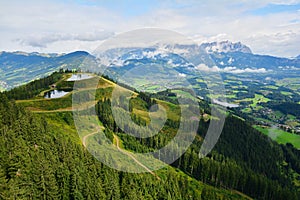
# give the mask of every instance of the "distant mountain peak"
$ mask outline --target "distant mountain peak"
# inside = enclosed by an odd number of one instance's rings
[[[252,53],[251,49],[247,46],[243,44],[240,42],[233,43],[233,42],[227,40],[225,41],[218,42],[202,43],[201,45],[207,52],[208,53],[220,53],[237,52],[248,53]]]
[[[90,55],[88,52],[84,51],[75,51],[67,54],[81,55],[86,55],[84,56]]]

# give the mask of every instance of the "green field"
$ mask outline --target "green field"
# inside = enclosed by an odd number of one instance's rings
[[[257,125],[253,127],[255,128],[264,134],[268,136],[273,140],[279,143],[280,144],[285,144],[289,143],[293,145],[295,148],[300,149],[300,135],[294,134],[287,132],[284,131],[277,128],[268,127],[264,127],[258,126]]]
[[[281,91],[281,94],[288,96],[290,96],[294,93],[283,91]]]
[[[276,89],[274,90],[278,89],[278,86],[272,85],[268,85],[264,87],[270,89]]]
[[[270,101],[270,99],[266,98],[262,95],[258,94],[255,94],[255,98],[253,99],[251,100],[253,100],[253,104],[251,104],[251,106],[256,107],[258,103],[263,102],[264,103]]]

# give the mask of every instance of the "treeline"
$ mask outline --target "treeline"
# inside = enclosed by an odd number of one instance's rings
[[[242,121],[234,117],[229,116],[226,121],[222,134],[213,152],[206,158],[200,160],[198,155],[199,149],[198,145],[193,145],[191,149],[185,153],[182,157],[173,164],[175,166],[190,174],[197,179],[215,186],[229,188],[237,190],[257,199],[299,199],[299,189],[294,184],[294,172],[299,174],[299,165],[295,163],[300,162],[298,151],[292,147],[281,146],[272,142],[266,137],[253,129],[248,125]],[[200,127],[202,135],[207,132],[208,123],[201,120]],[[282,163],[288,163],[284,167]]]
[[[12,89],[10,91],[6,91],[4,92],[9,99],[19,100],[28,99],[34,97],[44,90],[49,89],[50,86],[60,80],[62,77],[63,72],[61,71],[59,72],[55,72],[51,75],[31,82],[25,85],[20,86]]]
[[[299,120],[300,118],[300,104],[291,102],[286,102],[282,103],[268,103],[270,104],[266,105],[272,109],[277,110],[281,112],[286,115],[290,114],[296,116]]]
[[[199,159],[198,152],[191,150],[193,151],[188,151],[176,162],[172,165],[181,169],[195,178],[203,182],[219,188],[228,188],[240,191],[256,199],[299,199],[298,194],[296,190],[292,190],[288,187],[282,186],[278,181],[274,181],[263,175],[258,174],[249,169],[242,167],[233,160],[227,158],[219,154],[215,153],[214,154],[202,159]]]

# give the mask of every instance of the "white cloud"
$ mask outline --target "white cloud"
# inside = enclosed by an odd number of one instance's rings
[[[230,73],[236,73],[234,74],[245,73],[264,73],[269,72],[264,68],[254,69],[248,68],[242,69],[238,69],[235,67],[230,67],[232,68],[225,67],[222,71]]]
[[[206,42],[228,40],[235,42],[240,41],[250,47],[254,53],[275,55],[280,56],[295,56],[300,54],[299,46],[300,40],[300,17],[299,12],[289,12],[271,13],[266,16],[258,16],[252,15],[249,11],[263,7],[269,4],[282,4],[289,5],[299,3],[299,1],[291,0],[265,0],[241,1],[235,0],[231,1],[227,0],[207,1],[206,2],[193,0],[181,1],[167,0],[156,5],[150,11],[138,15],[126,16],[131,13],[137,12],[134,9],[130,10],[130,4],[122,9],[117,10],[111,7],[106,6],[97,1],[91,1],[96,5],[84,5],[70,1],[64,2],[46,0],[41,2],[29,0],[27,1],[1,1],[0,4],[1,9],[0,14],[0,26],[1,30],[0,35],[1,40],[0,45],[0,50],[18,50],[51,52],[55,51],[62,52],[67,52],[72,51],[80,47],[86,50],[100,43],[96,37],[103,34],[100,38],[104,39],[112,35],[112,33],[118,33],[134,29],[148,27],[154,27],[176,31],[193,38],[196,42]]]
[[[181,77],[186,77],[186,74],[182,73],[179,73],[178,76]]]
[[[220,68],[216,66],[210,67],[204,64],[200,64],[194,68],[198,69],[197,70],[208,72],[223,72],[236,74],[245,73],[265,73],[271,71],[269,70],[264,69],[266,68],[262,68],[256,69],[258,68],[250,69],[252,68],[239,69],[235,67],[230,67]]]
[[[22,45],[26,45],[34,47],[39,47],[46,48],[48,44],[55,43],[53,42],[68,41],[75,41],[73,40],[82,41],[92,41],[90,42],[97,41],[101,41],[106,39],[114,35],[114,33],[105,31],[99,31],[95,32],[78,34],[57,34],[59,33],[53,34],[46,34],[41,36],[31,35],[25,38],[20,38],[16,40],[22,44]]]
[[[197,70],[209,72],[220,72],[220,68],[216,67],[218,66],[209,67],[206,65],[202,63],[195,67]]]

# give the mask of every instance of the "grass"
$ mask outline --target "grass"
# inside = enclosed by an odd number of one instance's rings
[[[293,145],[295,148],[300,149],[300,135],[290,133],[277,128],[269,127],[264,127],[255,125],[254,128],[258,130],[262,133],[268,136],[273,140],[279,143],[280,144],[285,144],[289,143]]]
[[[247,113],[251,113],[252,111],[252,109],[248,107],[245,108],[244,109],[243,107],[242,112]]]
[[[188,92],[181,90],[173,90],[171,91],[177,94],[177,95],[184,98],[188,98],[191,99],[196,100],[195,97]]]
[[[299,79],[300,78],[295,78],[295,77],[293,78],[285,78],[277,81],[276,83],[277,85],[286,87],[291,89],[295,91],[297,91],[300,86]]]
[[[296,120],[297,119],[296,116],[289,114],[288,113],[287,118],[290,120]]]
[[[162,105],[166,110],[167,114],[167,117],[170,119],[174,121],[179,121],[180,119],[181,114],[181,110],[179,106],[165,101],[160,100],[156,100],[158,104]]]
[[[281,95],[282,94],[286,96],[290,96],[294,93],[283,91],[281,91]]]
[[[296,121],[292,120],[287,120],[285,123],[289,126],[293,127],[300,126],[300,123]]]
[[[223,82],[228,83],[235,83],[239,85],[242,85],[242,82],[238,80],[227,79]]]
[[[267,98],[262,95],[258,94],[255,94],[255,97],[251,100],[253,100],[253,104],[252,102],[251,106],[256,107],[258,103],[263,102],[261,103],[265,103],[271,100]]]
[[[64,96],[60,98],[49,99],[45,99],[43,96],[45,92],[51,90],[51,89],[41,92],[38,96],[28,100],[20,100],[16,102],[30,110],[35,111],[44,111],[67,110],[71,110],[72,108],[72,95],[75,93],[81,93],[82,96],[89,95],[94,95],[96,99],[98,100],[105,97],[110,99],[114,84],[108,80],[101,78],[100,77],[99,82],[96,91],[96,95],[93,94],[95,94],[95,88],[91,88],[87,87],[90,85],[94,86],[93,81],[95,81],[95,79],[93,80],[89,79],[80,81],[79,82],[83,84],[86,84],[87,88],[83,88],[82,90],[73,91]],[[66,74],[63,78],[56,83],[56,84],[67,85],[69,82],[65,80],[67,79],[72,75],[70,74]],[[90,101],[88,102],[81,106],[89,106],[94,103],[94,101]]]
[[[61,98],[51,99],[45,99],[27,100],[23,100],[17,101],[17,103],[31,110],[55,110],[65,108],[72,107],[72,97],[70,93]]]
[[[231,99],[235,99],[236,98],[236,94],[226,94],[226,98]],[[233,92],[234,92],[234,91],[233,90]]]
[[[257,111],[263,108],[262,106],[258,105],[258,103],[265,103],[270,101],[270,99],[263,96],[264,95],[259,94],[255,94],[255,97],[253,98],[247,98],[239,100],[235,100],[234,103],[247,102],[251,102],[252,100],[252,103],[248,105],[251,107],[255,110]],[[245,108],[241,110],[246,113],[250,113],[252,111],[251,108]]]
[[[278,85],[282,86],[280,85],[286,85],[292,83],[299,83],[299,78],[283,78],[285,79],[281,79],[277,81]]]
[[[268,85],[263,88],[274,89],[274,90],[278,89],[278,86],[272,85]]]

